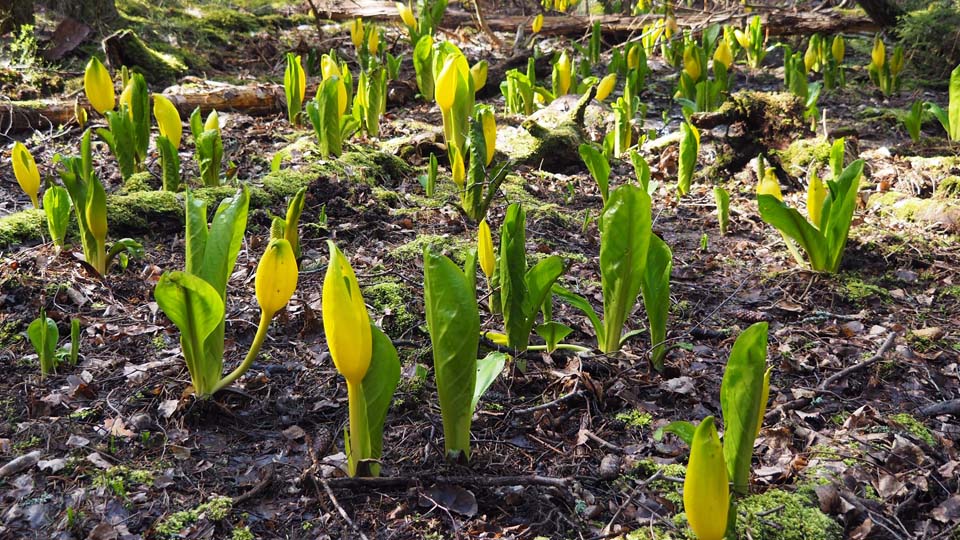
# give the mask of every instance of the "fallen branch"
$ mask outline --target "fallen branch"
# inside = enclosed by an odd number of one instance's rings
[[[960,399],[955,399],[933,404],[920,408],[918,412],[919,416],[930,417],[944,415],[949,415],[960,416]]]
[[[770,421],[775,420],[778,414],[793,410],[800,409],[807,406],[818,396],[827,392],[832,385],[838,381],[870,366],[882,360],[885,354],[895,343],[898,332],[894,331],[889,334],[884,342],[873,356],[857,364],[848,367],[827,378],[814,390],[813,395],[792,400],[781,405],[767,412],[764,418]]]
[[[339,503],[327,480],[321,480],[320,482],[324,489],[329,499],[343,519],[345,520],[354,532],[356,534],[363,540],[368,540],[368,539],[345,510]]]
[[[553,487],[561,489],[567,489],[572,481],[568,478],[548,477],[536,475],[518,476],[454,476],[432,475],[420,475],[412,477],[375,477],[337,478],[320,481],[325,487],[336,488],[358,488],[389,489],[406,488],[429,484],[443,484],[466,485],[482,487],[493,487],[523,485],[533,485]]]

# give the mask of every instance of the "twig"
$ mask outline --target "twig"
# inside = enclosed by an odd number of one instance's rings
[[[338,511],[341,516],[362,540],[369,540],[350,517],[342,506],[338,502],[327,480],[319,480],[331,502]]]
[[[263,478],[248,491],[233,499],[233,504],[236,505],[251,499],[263,491],[272,483],[274,476],[274,467],[268,467]]]
[[[576,397],[581,396],[584,392],[580,390],[575,386],[574,390],[569,393],[549,402],[530,407],[518,409],[514,409],[513,412],[517,414],[527,414],[551,408],[559,404],[572,399]]]
[[[824,392],[833,384],[837,381],[846,377],[853,373],[864,369],[880,361],[888,350],[894,345],[898,332],[895,331],[890,333],[875,355],[864,361],[844,369],[827,378],[817,389],[818,394]]]
[[[624,453],[624,449],[617,445],[609,442],[603,439],[589,430],[585,429],[581,432],[588,438],[606,448],[612,451],[619,453]]]
[[[767,412],[765,416],[765,420],[774,420],[780,412],[785,412],[802,408],[810,404],[819,395],[827,392],[829,387],[838,380],[858,371],[862,370],[880,361],[888,350],[894,345],[898,332],[895,331],[890,333],[875,355],[864,361],[844,369],[827,378],[814,390],[812,395],[792,400],[781,405]]]
[[[628,504],[630,503],[641,488],[662,476],[663,472],[663,469],[659,469],[651,476],[637,484],[628,496],[626,500],[619,506],[605,527],[601,530],[604,534],[608,533],[617,518]]]
[[[954,399],[943,402],[931,404],[919,409],[918,414],[921,416],[928,417],[944,415],[956,415],[960,414],[960,399]]]
[[[534,485],[554,487],[567,490],[571,481],[569,478],[541,476],[537,475],[517,476],[454,476],[432,475],[420,475],[413,477],[374,477],[336,478],[322,481],[325,488],[371,488],[375,489],[398,488],[405,488],[427,484],[443,484],[470,485],[484,487],[513,486],[518,485]]]

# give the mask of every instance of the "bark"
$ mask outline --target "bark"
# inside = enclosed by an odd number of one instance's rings
[[[905,15],[905,11],[893,0],[857,0],[857,4],[861,6],[871,19],[883,28],[896,26],[898,20],[901,16]]]
[[[124,66],[142,73],[148,82],[153,84],[170,83],[187,72],[187,67],[177,59],[160,53],[152,49],[143,42],[133,30],[125,29],[116,32],[104,39],[102,44],[109,66],[116,70]]]
[[[114,20],[119,16],[115,4],[115,0],[40,0],[46,7],[60,14],[77,20],[92,26],[96,24],[108,23]]]
[[[33,0],[0,0],[0,34],[2,34],[19,29],[20,26],[27,24],[33,24],[34,20],[33,9]]]

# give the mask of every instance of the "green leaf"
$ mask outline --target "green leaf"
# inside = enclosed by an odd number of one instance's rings
[[[596,181],[599,187],[603,203],[606,205],[609,194],[609,178],[611,169],[607,160],[599,149],[593,145],[588,143],[584,143],[579,146],[579,154],[593,177]]]
[[[796,241],[807,254],[812,269],[816,271],[829,271],[829,254],[826,240],[821,232],[811,225],[804,216],[794,209],[789,207],[772,195],[761,194],[757,196],[759,210],[762,220],[774,227],[786,237]],[[824,210],[825,215],[827,210],[825,205]]]
[[[65,188],[54,185],[47,189],[44,194],[43,201],[44,210],[47,218],[48,229],[54,243],[60,247],[64,247],[64,241],[69,222],[69,213],[71,204],[69,193]]]
[[[529,335],[535,323],[537,315],[551,291],[553,285],[567,268],[561,256],[553,255],[542,260],[525,274],[525,279],[527,295],[523,300],[523,311],[524,319],[523,324],[519,328],[525,344],[529,342]]]
[[[289,122],[295,123],[301,111],[303,97],[300,93],[300,76],[301,72],[298,68],[298,60],[295,54],[288,52],[286,55],[286,67],[284,75],[284,86]]]
[[[131,102],[133,146],[133,151],[136,163],[141,165],[145,160],[149,144],[151,117],[147,84],[143,75],[139,73],[133,73],[130,80],[132,86],[131,97]]]
[[[501,352],[492,351],[484,358],[477,361],[477,368],[476,383],[471,405],[471,412],[475,411],[479,401],[493,383],[501,373],[509,356]]]
[[[635,304],[640,291],[649,248],[651,233],[651,212],[649,195],[638,186],[625,183],[612,192],[609,202],[601,217],[599,226],[601,236],[600,265],[604,304],[604,341],[600,343],[601,351],[608,353],[619,351],[622,329]]]
[[[604,325],[600,318],[589,302],[583,297],[566,289],[559,285],[555,284],[552,288],[552,293],[572,306],[582,311],[591,322],[599,344],[605,343]]]
[[[722,186],[714,186],[714,192],[715,200],[717,208],[719,225],[721,235],[725,235],[729,224],[729,207],[730,197],[728,192]]]
[[[721,404],[725,429],[723,440],[724,454],[729,476],[733,483],[734,492],[746,494],[748,489],[754,441],[756,435],[760,409],[764,374],[766,367],[768,326],[766,322],[760,322],[749,327],[740,334],[733,346],[724,374],[721,386]]]
[[[222,358],[211,358],[205,354],[204,343],[207,339],[222,323],[224,316],[224,302],[216,290],[208,283],[199,277],[185,272],[174,271],[163,273],[154,290],[154,295],[159,307],[178,328],[181,333],[181,346],[187,366],[190,372],[195,392],[201,397],[207,396],[221,377]]]
[[[857,160],[842,171],[837,179],[827,182],[830,192],[824,202],[821,220],[821,230],[826,243],[827,267],[823,269],[829,272],[836,272],[839,268],[847,240],[852,219],[857,204],[859,185],[863,170],[864,164],[863,160]]]
[[[829,158],[832,174],[834,180],[838,179],[844,167],[845,149],[845,142],[843,138],[840,138],[835,140],[831,146],[831,149]]]
[[[204,130],[203,127],[204,122],[202,116],[200,107],[198,106],[191,114],[189,121],[192,134],[196,145]]]
[[[663,363],[667,348],[664,342],[666,338],[666,330],[670,306],[670,277],[672,269],[672,251],[662,239],[655,235],[651,235],[648,254],[643,272],[642,290],[644,303],[648,318],[651,347],[651,362],[658,371],[663,370]]]
[[[47,317],[45,311],[41,310],[40,317],[32,321],[28,327],[28,336],[32,344],[38,355],[42,374],[46,375],[53,372],[55,368],[55,361],[56,346],[59,339],[59,331],[55,322],[52,318]]]
[[[949,88],[949,101],[948,110],[949,136],[952,141],[960,141],[960,64],[951,73]]]
[[[179,190],[180,182],[180,161],[178,152],[168,138],[163,136],[158,136],[156,140],[156,144],[160,153],[162,169],[162,185],[164,191],[175,192]]]
[[[525,213],[519,204],[513,203],[508,208],[501,229],[500,255],[499,259],[501,298],[505,329],[509,339],[509,346],[517,350],[526,350],[527,343],[523,342],[521,329],[525,323],[524,299],[528,297],[526,279]]]
[[[679,148],[678,183],[678,192],[679,196],[683,196],[689,193],[694,172],[696,167],[699,150],[699,136],[694,126],[688,122],[684,122],[681,126],[681,138]]]
[[[301,255],[299,228],[299,222],[305,203],[305,196],[307,188],[303,186],[294,196],[288,205],[285,221],[284,237],[292,246],[296,260],[299,260]]]
[[[449,258],[435,253],[427,246],[424,251],[424,299],[427,324],[433,349],[434,368],[444,429],[445,454],[450,459],[457,459],[461,456],[468,461],[470,454],[470,427],[473,410],[471,406],[476,386],[476,357],[479,340],[480,323],[475,288],[470,287],[467,277]]]
[[[644,157],[635,150],[631,150],[630,157],[638,183],[648,194],[652,191],[649,189],[651,173],[649,165]]]
[[[367,424],[371,451],[370,459],[379,460],[382,456],[383,432],[386,416],[395,391],[400,379],[401,368],[397,352],[389,337],[371,322],[372,348],[371,363],[361,385],[364,399],[366,403]],[[370,463],[370,469],[373,476],[378,476],[380,467],[378,463]]]
[[[223,151],[222,137],[219,129],[211,129],[203,131],[197,140],[196,151],[196,155],[200,172],[201,178],[205,186],[210,187],[216,187],[220,185],[220,172],[222,163]]]
[[[422,35],[416,43],[413,53],[413,60],[418,88],[422,96],[429,101],[433,99],[434,95],[434,80],[433,65],[434,61],[433,42],[433,38],[429,35]]]
[[[573,332],[572,328],[556,321],[549,321],[539,325],[535,329],[536,333],[546,342],[547,352],[552,354],[556,349],[557,345],[561,343],[563,339]]]
[[[244,185],[234,196],[226,198],[219,205],[209,229],[209,234],[205,241],[200,261],[192,261],[194,265],[188,265],[188,271],[193,272],[213,286],[223,300],[225,300],[227,282],[233,271],[239,251],[241,247],[246,226],[250,198],[248,188]],[[188,251],[188,257],[199,255],[191,247]],[[199,228],[206,229],[204,212],[202,228],[199,223],[193,223]],[[198,211],[194,217],[195,221],[201,219]]]
[[[75,366],[78,360],[80,343],[81,338],[80,335],[80,321],[76,318],[71,318],[71,339],[69,353],[69,360],[71,365]]]
[[[697,428],[693,424],[687,421],[674,421],[667,425],[656,430],[653,435],[654,440],[661,441],[665,433],[671,433],[677,436],[689,446],[692,445],[694,434]]]

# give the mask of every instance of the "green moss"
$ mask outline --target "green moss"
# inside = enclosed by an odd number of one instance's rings
[[[663,465],[648,459],[637,461],[631,474],[639,478],[648,478],[658,471],[662,471],[662,476],[672,478],[683,478],[686,473],[686,466],[679,464]],[[649,484],[650,488],[660,494],[666,499],[678,505],[678,507],[682,505],[682,496],[679,487],[681,485],[671,480],[657,479]]]
[[[411,328],[418,324],[419,318],[410,311],[408,307],[414,299],[412,291],[397,281],[391,279],[361,289],[364,299],[382,318],[382,328],[387,335],[394,339],[398,338]]]
[[[174,538],[179,537],[180,532],[187,527],[195,523],[203,516],[212,521],[220,521],[227,517],[232,509],[233,500],[229,497],[215,496],[209,501],[198,506],[194,509],[174,513],[155,524],[154,530],[160,538]]]
[[[123,195],[142,192],[153,191],[160,189],[161,185],[159,180],[153,177],[152,173],[146,172],[135,173],[123,182],[123,186],[117,191],[117,195]]]
[[[738,537],[759,540],[839,540],[842,536],[842,530],[838,523],[822,512],[812,498],[796,493],[774,489],[761,494],[751,496],[740,501],[737,507],[742,516],[737,523]]]
[[[46,232],[46,217],[42,210],[30,208],[19,212],[0,217],[0,247],[4,247],[25,242],[29,240],[39,240]]]
[[[798,139],[792,142],[786,149],[775,152],[782,168],[790,176],[796,178],[805,178],[812,163],[816,163],[818,168],[825,166],[829,163],[831,143],[820,138],[811,138],[807,139]]]
[[[899,425],[907,432],[931,446],[935,446],[936,439],[928,428],[920,421],[908,413],[901,413],[890,416],[890,419]]]
[[[471,247],[471,243],[461,238],[445,235],[423,234],[412,240],[389,251],[390,257],[397,261],[418,260],[422,258],[424,246],[429,246],[435,251],[445,254],[458,264],[463,265],[467,250]]]
[[[233,529],[231,536],[231,540],[255,540],[255,536],[253,534],[250,530],[248,526],[244,526]]]
[[[354,151],[344,153],[339,160],[348,176],[372,185],[383,185],[393,187],[397,186],[406,178],[413,174],[413,168],[402,160],[389,153],[377,151]]]
[[[867,205],[871,209],[876,210],[886,216],[892,216],[905,221],[934,223],[940,225],[949,230],[960,231],[960,204],[956,204],[951,200],[937,198],[927,199],[911,197],[899,192],[889,191],[890,192],[873,194],[869,199]]]
[[[111,237],[118,238],[163,230],[179,229],[183,227],[184,221],[183,205],[180,199],[173,192],[155,191],[149,191],[122,195],[109,195],[107,199],[107,214]]]
[[[93,485],[97,487],[104,487],[110,489],[113,493],[119,497],[126,497],[131,487],[138,486],[151,486],[154,480],[153,473],[147,470],[133,469],[121,465],[112,467],[99,473],[93,480]]]
[[[632,409],[627,411],[619,413],[615,417],[615,419],[624,423],[627,427],[639,430],[650,425],[653,418],[649,413],[635,409]]]
[[[540,198],[527,191],[526,187],[527,183],[525,179],[518,175],[511,174],[506,177],[501,185],[507,203],[520,203],[527,212],[528,220],[555,219],[567,227],[580,225],[578,218],[574,213],[566,211],[563,207],[554,203],[546,203]]]
[[[935,196],[942,199],[960,198],[960,177],[956,176],[949,176],[941,181],[937,187]]]
[[[844,289],[842,294],[850,300],[855,302],[877,298],[884,301],[889,300],[890,296],[889,291],[885,288],[866,282],[858,276],[849,276],[845,281],[843,285]]]
[[[113,39],[121,41],[122,45],[120,61],[134,71],[142,73],[147,81],[153,84],[160,84],[172,82],[187,72],[188,69],[184,62],[172,55],[154,50],[144,42],[133,30],[123,29],[108,37],[107,40]]]

